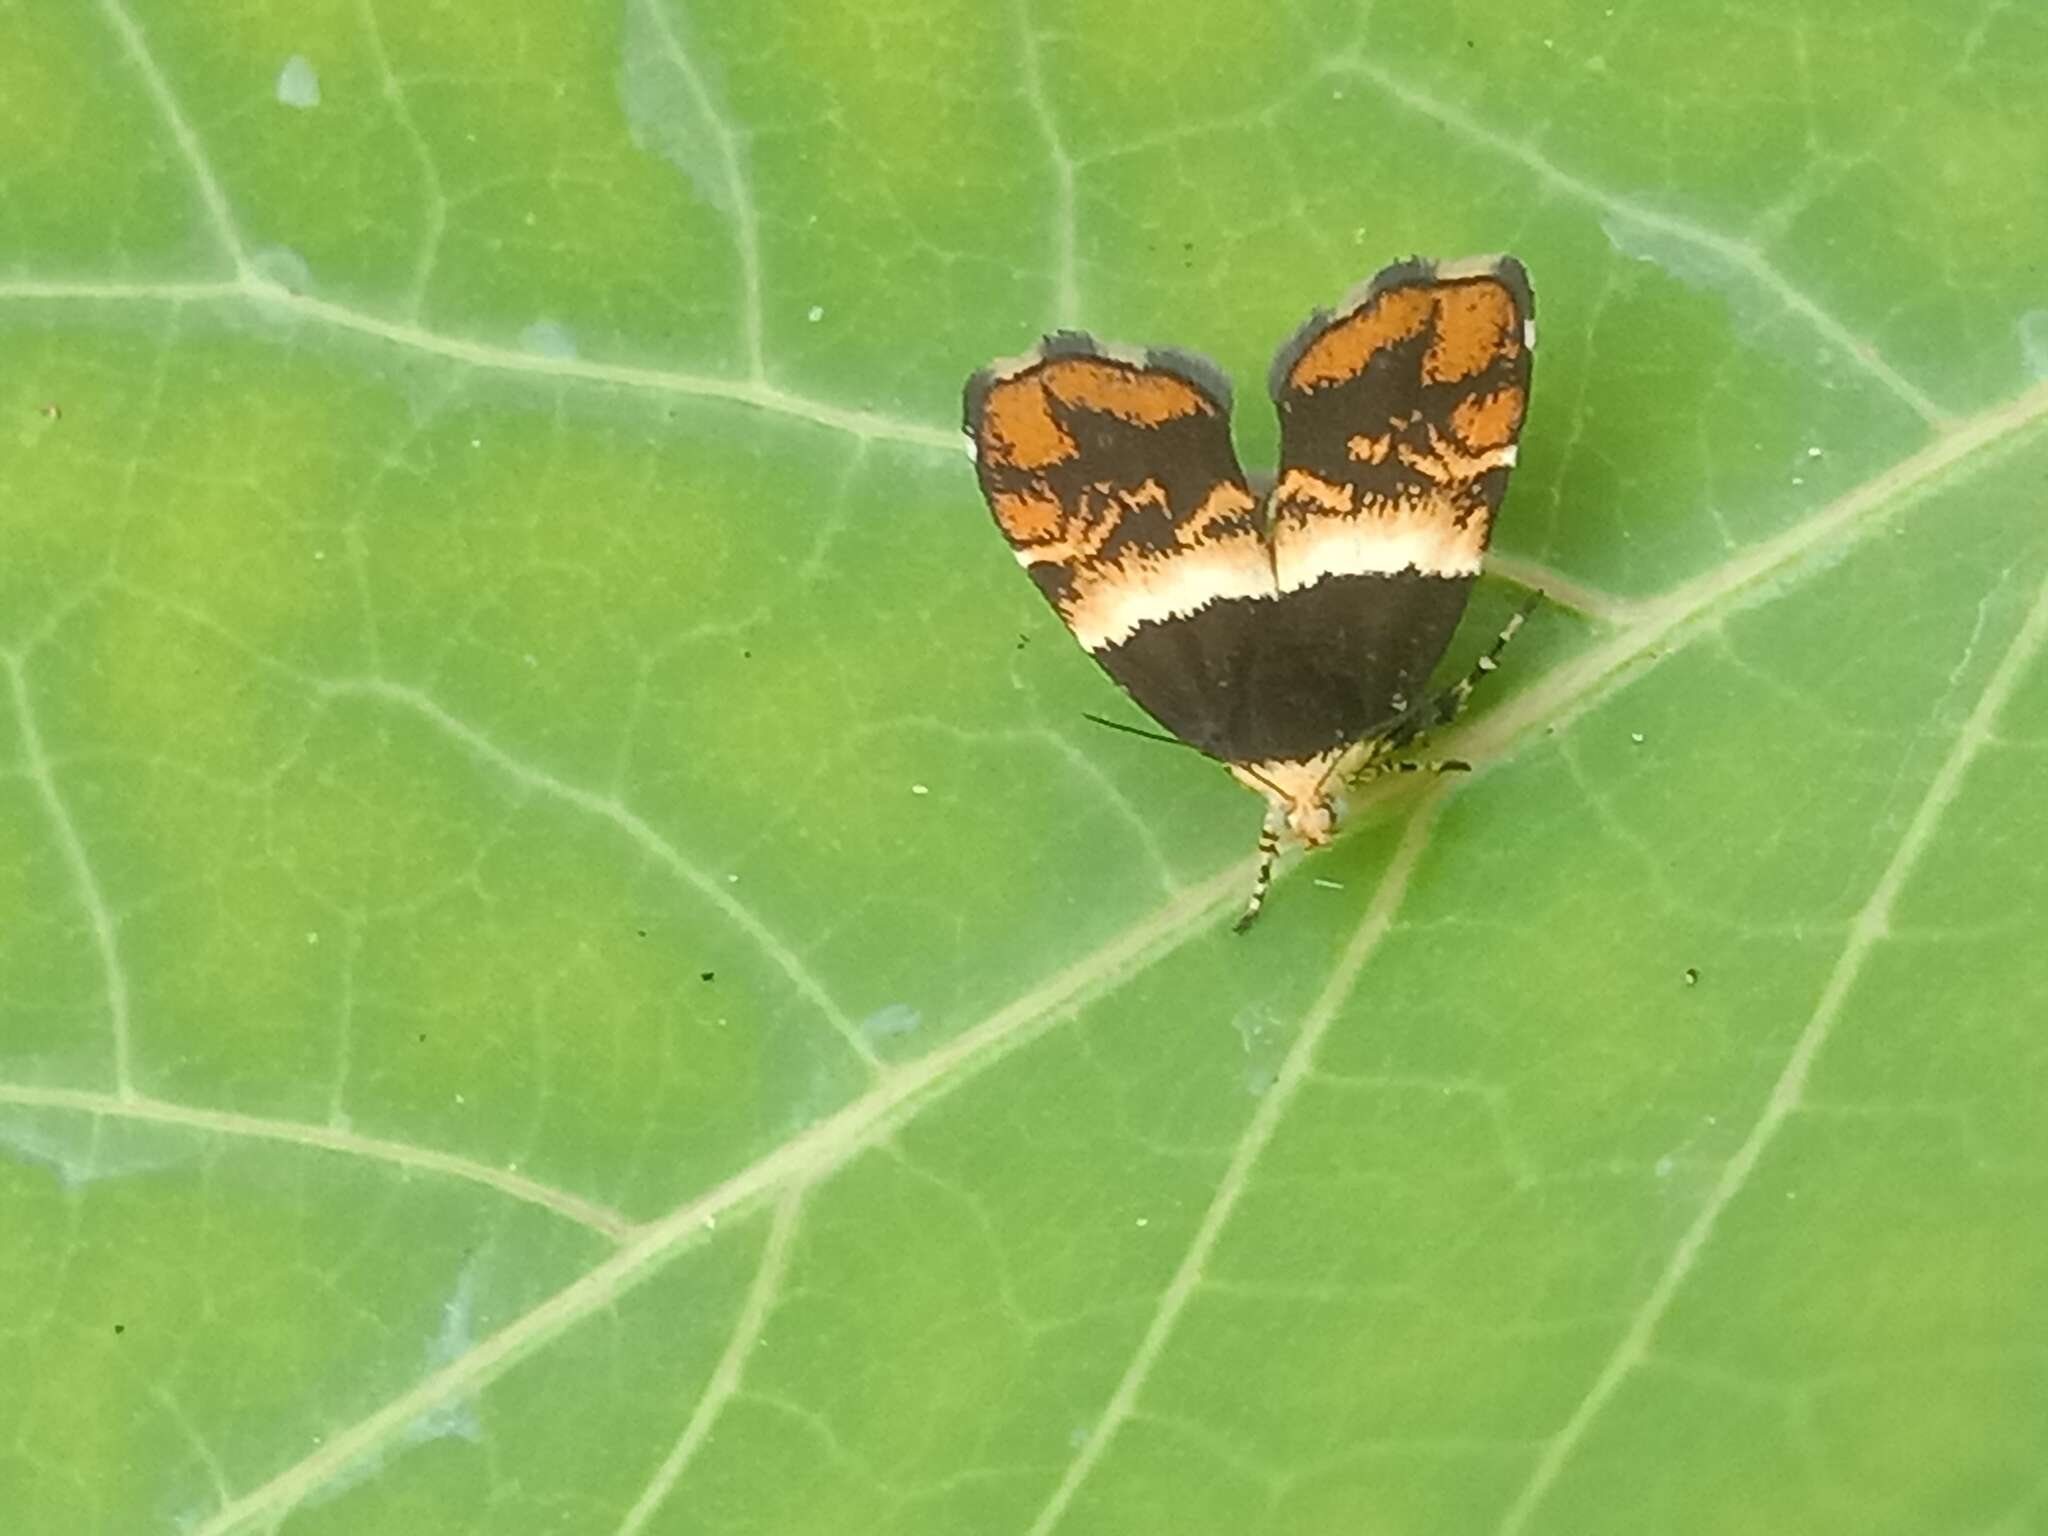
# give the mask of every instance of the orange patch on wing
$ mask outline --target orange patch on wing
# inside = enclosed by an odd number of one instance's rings
[[[1457,283],[1437,291],[1435,336],[1423,362],[1422,375],[1425,382],[1451,382],[1480,373],[1496,356],[1517,356],[1521,345],[1513,294],[1499,281],[1484,279]]]
[[[1403,466],[1438,485],[1447,485],[1458,477],[1456,471],[1440,457],[1403,443],[1398,448],[1398,454]]]
[[[1049,392],[1063,402],[1110,414],[1135,425],[1152,426],[1181,416],[1214,413],[1214,406],[1196,388],[1182,379],[1158,372],[1140,372],[1123,365],[1092,358],[1070,358],[1048,363],[1042,374]]]
[[[1452,411],[1452,425],[1458,437],[1468,446],[1475,449],[1499,447],[1510,442],[1520,427],[1525,407],[1525,393],[1520,387],[1508,386],[1484,395],[1468,397],[1457,402]]]
[[[1287,374],[1288,387],[1298,389],[1347,381],[1361,374],[1373,355],[1385,347],[1418,334],[1426,326],[1431,310],[1430,290],[1419,287],[1402,287],[1380,294],[1368,304],[1331,326],[1305,350]]]
[[[1347,448],[1351,458],[1361,463],[1376,464],[1384,462],[1393,448],[1393,438],[1391,434],[1381,436],[1355,435],[1348,439]]]
[[[1170,514],[1171,508],[1165,489],[1156,479],[1149,478],[1136,486],[1117,488],[1105,483],[1098,484],[1096,489],[1107,498],[1112,498],[1118,505],[1120,515],[1134,511],[1149,510]]]
[[[1035,544],[1055,538],[1062,532],[1065,515],[1058,501],[1050,495],[1007,492],[992,492],[989,497],[991,507],[1001,529],[1014,544]]]
[[[1305,502],[1322,512],[1343,515],[1353,512],[1355,505],[1355,492],[1349,484],[1336,485],[1300,469],[1290,469],[1281,477],[1272,494],[1273,504],[1277,507],[1284,503]]]
[[[1247,521],[1258,509],[1258,502],[1245,488],[1226,482],[1215,486],[1192,515],[1175,530],[1176,543],[1188,547],[1234,531],[1251,531]],[[1243,530],[1233,530],[1231,524],[1246,522]]]
[[[1035,370],[998,382],[987,395],[980,424],[981,443],[994,460],[1020,469],[1037,470],[1068,459],[1077,451],[1077,444],[1050,415],[1043,382],[1043,369]]]
[[[1431,427],[1429,431],[1429,446],[1426,451],[1403,443],[1396,448],[1402,463],[1416,473],[1442,486],[1456,488],[1461,483],[1470,483],[1488,471],[1512,465],[1514,450],[1504,445],[1466,454]]]

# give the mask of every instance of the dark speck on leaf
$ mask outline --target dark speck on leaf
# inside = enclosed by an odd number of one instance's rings
[[[700,980],[707,983],[712,982],[715,978],[715,971],[708,970],[700,973]]]
[[[125,1333],[125,1324],[119,1323],[113,1324],[113,1331],[117,1336]]]

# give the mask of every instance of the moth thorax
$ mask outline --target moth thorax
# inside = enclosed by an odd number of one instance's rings
[[[1321,847],[1329,842],[1337,820],[1336,794],[1343,780],[1333,770],[1341,754],[1333,751],[1300,761],[1275,761],[1231,765],[1234,776],[1247,787],[1263,794],[1269,804],[1269,823],[1283,829],[1306,847]]]
[[[1336,808],[1329,798],[1319,794],[1313,800],[1292,802],[1285,809],[1286,828],[1305,846],[1318,847],[1328,844],[1336,822]]]

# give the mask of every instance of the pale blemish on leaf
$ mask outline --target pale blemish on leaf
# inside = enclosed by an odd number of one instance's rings
[[[47,1169],[64,1189],[78,1189],[97,1182],[156,1171],[192,1160],[200,1149],[193,1136],[146,1125],[84,1119],[72,1114],[0,1114],[0,1159]]]
[[[736,193],[708,101],[681,47],[682,18],[672,13],[656,16],[649,0],[628,0],[625,11],[619,80],[620,98],[633,142],[644,151],[658,155],[684,174],[694,191],[717,210],[729,215],[737,212]]]
[[[300,110],[308,110],[318,106],[321,100],[320,82],[314,66],[302,55],[294,54],[286,61],[277,78],[275,89],[276,99],[280,104]]]
[[[263,248],[252,255],[251,264],[261,278],[293,294],[305,294],[311,291],[313,282],[309,265],[303,256],[288,247],[279,245]]]
[[[414,1447],[447,1438],[478,1444],[484,1436],[473,1393],[463,1393],[444,1399],[405,1423],[395,1434],[389,1448],[381,1448],[354,1459],[305,1494],[309,1507],[324,1505],[381,1475],[394,1457]],[[469,1353],[475,1347],[474,1302],[477,1273],[482,1259],[479,1254],[463,1266],[451,1296],[443,1303],[441,1325],[426,1347],[424,1362],[427,1374],[444,1367]]]
[[[901,1037],[917,1030],[922,1022],[922,1016],[916,1009],[904,1004],[892,1004],[875,1011],[862,1021],[860,1027],[862,1033],[871,1040],[877,1041]]]
[[[1659,225],[1615,211],[1600,220],[1600,227],[1615,251],[1635,261],[1651,264],[1686,287],[1714,294],[1726,301],[1745,329],[1756,327],[1782,314],[1782,308],[1719,250]]]
[[[518,340],[522,349],[543,356],[565,360],[575,359],[579,354],[575,339],[566,326],[552,320],[542,319],[528,325],[520,332]]]
[[[2034,309],[2023,314],[2018,323],[2018,332],[2023,360],[2029,376],[2036,380],[2048,380],[2048,309]]]
[[[426,1363],[430,1372],[461,1358],[475,1346],[475,1295],[481,1254],[464,1264],[453,1293],[443,1305],[441,1327],[428,1347]],[[405,1436],[407,1443],[419,1443],[448,1436],[478,1443],[482,1438],[482,1428],[471,1394],[449,1398],[421,1415],[408,1426]]]

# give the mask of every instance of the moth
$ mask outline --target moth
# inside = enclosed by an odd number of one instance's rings
[[[1532,287],[1520,261],[1504,256],[1449,264],[1410,259],[1384,268],[1333,311],[1316,311],[1274,357],[1268,387],[1280,417],[1279,467],[1269,487],[1254,487],[1231,446],[1229,380],[1208,360],[1174,349],[1130,350],[1072,331],[1049,334],[1031,353],[975,373],[965,388],[964,418],[986,503],[1020,563],[1087,652],[1171,737],[1220,762],[1267,803],[1253,888],[1237,928],[1247,928],[1263,906],[1282,841],[1318,848],[1331,839],[1344,789],[1389,772],[1465,769],[1463,762],[1420,763],[1403,755],[1456,715],[1534,604],[1524,605],[1465,679],[1433,695],[1427,687],[1464,612],[1507,487],[1529,398],[1535,334]]]

